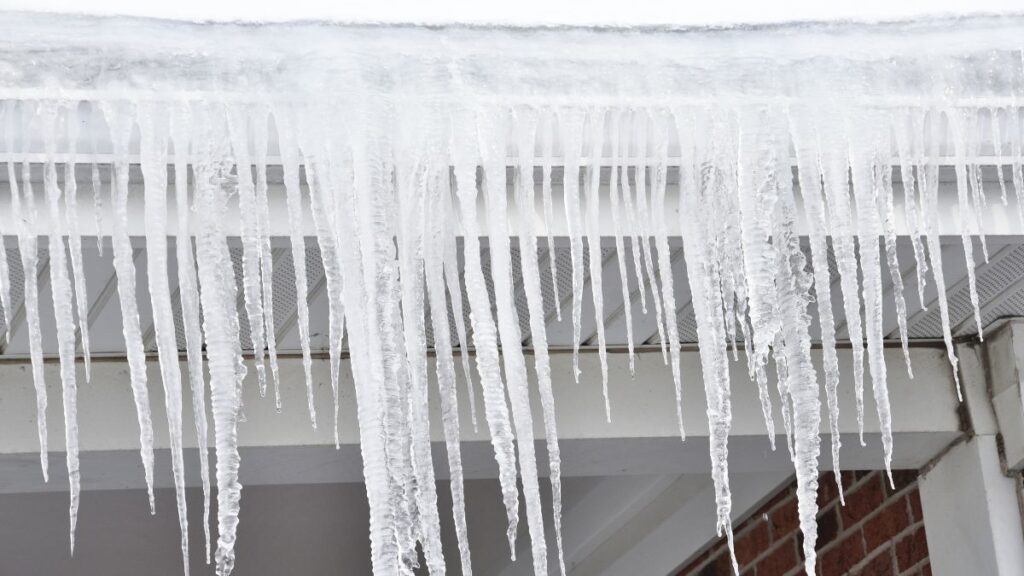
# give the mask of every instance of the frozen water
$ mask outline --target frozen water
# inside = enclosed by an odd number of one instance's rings
[[[894,445],[883,350],[888,293],[908,366],[907,278],[923,304],[926,283],[939,288],[937,300],[954,377],[956,369],[939,234],[958,234],[968,263],[971,302],[980,331],[980,303],[972,264],[991,210],[982,187],[982,165],[998,165],[1003,202],[1024,206],[1020,102],[1023,80],[1020,18],[982,18],[870,27],[856,25],[714,30],[523,30],[458,28],[198,25],[112,19],[98,36],[90,19],[14,14],[0,23],[0,94],[10,197],[7,234],[17,237],[24,279],[24,314],[36,394],[41,463],[47,477],[46,395],[38,291],[38,238],[46,236],[62,385],[73,535],[78,486],[75,358],[79,343],[89,378],[88,303],[81,235],[110,235],[145,477],[152,507],[153,437],[130,229],[141,206],[155,337],[167,415],[183,551],[187,555],[182,446],[182,387],[169,278],[168,235],[174,235],[183,336],[204,490],[204,531],[210,556],[207,400],[212,407],[218,506],[217,572],[232,572],[240,500],[238,437],[245,366],[241,344],[249,335],[259,392],[266,391],[268,358],[276,405],[281,408],[273,298],[273,234],[287,236],[295,268],[296,312],[310,417],[316,426],[306,271],[306,236],[315,236],[325,270],[336,444],[342,369],[351,369],[370,517],[369,532],[375,574],[408,574],[417,569],[420,550],[430,573],[445,572],[431,443],[430,379],[436,374],[461,570],[472,573],[461,457],[457,373],[465,379],[470,419],[476,429],[475,378],[495,456],[513,558],[522,497],[534,571],[549,572],[530,387],[536,381],[550,472],[555,548],[562,573],[561,474],[554,387],[550,358],[546,330],[562,303],[544,302],[542,246],[553,283],[558,281],[554,244],[565,241],[571,255],[572,378],[583,385],[579,365],[586,283],[589,287],[607,418],[612,408],[605,299],[621,290],[630,370],[636,360],[633,321],[652,304],[652,331],[670,371],[681,435],[684,389],[697,367],[682,366],[680,309],[691,310],[696,321],[718,527],[732,545],[728,453],[734,387],[729,372],[741,349],[773,448],[778,409],[796,474],[805,569],[814,572],[821,381],[828,410],[832,465],[840,467],[838,343],[850,342],[857,420],[863,430],[865,362],[881,428],[884,464],[890,466]],[[0,250],[0,298],[8,331],[15,313],[5,252]],[[94,205],[88,223],[78,202],[77,163],[87,165]],[[619,286],[606,287],[601,237],[614,243]],[[914,272],[900,269],[898,234],[910,235]],[[231,265],[229,242],[243,247],[239,279]],[[815,336],[822,342],[821,376],[810,357]],[[515,270],[521,270],[525,307],[516,305]],[[939,182],[939,166],[953,166],[956,183]],[[283,187],[269,180],[271,165],[283,168]],[[176,227],[169,226],[169,185],[172,181]],[[129,176],[134,164],[142,168],[141,192]],[[491,279],[486,276],[481,251],[490,251]],[[436,353],[431,371],[426,322]],[[777,375],[777,403],[768,382]],[[271,213],[272,198],[287,209]]]

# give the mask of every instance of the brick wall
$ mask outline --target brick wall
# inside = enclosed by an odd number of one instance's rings
[[[916,471],[894,471],[895,490],[891,490],[883,472],[843,472],[845,507],[840,505],[838,491],[832,472],[824,474],[819,478],[817,561],[818,574],[826,576],[844,575],[867,576],[931,576]],[[803,573],[802,537],[799,530],[794,481],[735,527],[735,548],[742,576],[786,576]],[[721,539],[688,563],[676,576],[725,576],[732,573],[726,543]]]

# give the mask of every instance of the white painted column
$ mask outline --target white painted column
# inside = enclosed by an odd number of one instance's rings
[[[966,574],[981,574],[997,576],[1024,575],[1024,528],[1017,482],[1012,471],[1008,473],[1004,455],[999,448],[1000,423],[1007,418],[998,416],[1010,408],[1020,412],[1021,404],[1016,401],[1012,407],[1003,406],[1009,397],[999,392],[1013,387],[1013,382],[996,382],[1021,373],[1023,355],[1012,354],[1014,334],[1019,329],[1013,322],[991,333],[987,343],[957,346],[960,359],[965,412],[974,435],[942,455],[920,477],[920,490],[932,570],[935,575],[959,576]]]

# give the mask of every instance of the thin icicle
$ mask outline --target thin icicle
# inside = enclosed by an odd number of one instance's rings
[[[956,110],[947,110],[945,115],[952,135],[954,152],[956,157],[954,168],[955,168],[961,243],[963,248],[967,269],[969,294],[974,314],[975,325],[978,331],[979,338],[983,340],[983,328],[976,279],[973,239],[971,235],[972,228],[976,233],[979,228],[978,201],[975,197],[972,202],[971,194],[976,190],[976,186],[968,183],[970,167],[966,164],[965,155],[970,152],[966,149],[966,141],[969,133],[965,124],[969,124],[969,119],[964,118],[965,114]],[[986,253],[985,260],[989,260]]]
[[[644,270],[654,303],[658,338],[663,362],[668,365],[665,328],[668,311],[662,309],[663,303],[661,293],[664,287],[660,287],[654,270],[653,239],[651,234],[652,224],[652,213],[648,206],[648,181],[647,177],[648,153],[648,129],[649,113],[645,110],[638,113],[634,125],[637,164],[634,169],[634,189],[636,197],[636,214],[638,237],[644,262]],[[641,297],[642,306],[645,299]]]
[[[887,266],[890,273],[890,278],[897,315],[898,328],[906,367],[909,378],[913,379],[913,373],[908,344],[907,310],[904,295],[904,285],[897,252],[896,239],[895,216],[892,181],[892,169],[887,160],[884,164],[880,161],[874,168],[876,183],[876,210],[882,214],[882,223]],[[889,144],[886,138],[885,144]]]
[[[629,171],[630,162],[629,155],[631,145],[639,145],[633,136],[633,129],[632,114],[624,111],[620,116],[621,151],[622,157],[619,168],[619,182],[625,217],[625,227],[628,231],[638,292],[640,300],[642,314],[647,315],[646,290],[644,284],[644,270],[641,246],[642,231],[635,206],[633,189],[630,184]],[[638,183],[641,166],[639,162],[634,168]],[[620,252],[618,256],[624,259],[626,254]],[[638,151],[638,156],[643,155]]]
[[[55,134],[59,111],[54,103],[43,103],[40,112],[46,158],[44,169],[44,184],[50,222],[49,249],[49,266],[52,302],[56,324],[64,416],[66,460],[70,491],[69,518],[70,552],[74,554],[80,487],[79,450],[77,409],[77,392],[75,358],[75,325],[72,301],[73,297],[72,286],[68,276],[66,251],[63,238],[65,230],[65,217],[60,208],[61,192],[57,180],[57,172],[54,159],[56,152]]]
[[[608,389],[608,374],[603,295],[603,260],[600,244],[601,235],[600,226],[600,161],[603,149],[604,124],[605,110],[601,108],[590,110],[590,129],[587,141],[591,145],[589,162],[585,171],[585,195],[586,199],[585,232],[589,254],[589,270],[595,325],[597,335],[599,360],[601,369],[602,387],[607,422],[611,422],[611,410]]]
[[[579,364],[579,350],[581,339],[581,324],[583,289],[583,218],[581,212],[579,181],[580,156],[583,143],[583,130],[585,114],[582,110],[572,108],[559,111],[560,130],[564,161],[563,195],[572,264],[572,285],[573,303],[572,310],[573,332],[573,375],[575,382],[579,382],[580,373]]]
[[[68,236],[68,246],[74,279],[74,292],[78,319],[77,334],[80,339],[84,360],[85,377],[87,384],[91,377],[91,356],[89,334],[89,300],[86,287],[77,202],[78,193],[75,172],[78,129],[77,101],[65,109],[65,119],[69,160],[65,162],[64,177],[65,186],[64,195]],[[6,258],[0,258],[0,268],[6,270]],[[0,284],[7,284],[0,278]],[[1,275],[6,276],[5,272]]]
[[[16,225],[19,249],[24,279],[24,299],[33,381],[36,398],[36,422],[40,446],[40,462],[44,482],[48,482],[48,447],[46,417],[47,397],[44,376],[42,345],[40,329],[38,291],[38,241],[34,231],[36,216],[34,195],[32,190],[30,167],[26,161],[21,163],[21,188],[19,192],[14,160],[10,159],[7,164],[8,170],[8,181],[11,188],[11,216]],[[12,100],[5,103],[7,120],[6,141],[8,153],[13,154],[15,150],[14,131],[20,126],[23,137],[22,145],[27,152],[27,137],[32,112],[28,110],[29,103],[24,102],[17,106]],[[22,120],[16,123],[15,114],[22,116]]]
[[[464,483],[461,454],[456,379],[449,324],[446,313],[447,309],[443,271],[447,240],[446,229],[448,211],[443,209],[444,197],[450,197],[450,173],[445,162],[445,168],[432,176],[435,188],[429,191],[427,197],[428,205],[423,215],[427,218],[427,235],[423,246],[425,275],[436,358],[436,370],[449,469],[453,516],[459,551],[462,573],[466,576],[472,576],[471,559],[466,520]]]
[[[854,241],[853,222],[851,214],[849,180],[849,156],[845,130],[829,120],[837,111],[821,111],[816,120],[819,127],[828,123],[836,129],[832,131],[818,130],[819,156],[822,170],[825,195],[832,232],[832,242],[839,270],[847,334],[851,345],[857,417],[860,444],[864,446],[863,429],[864,420],[863,393],[864,365],[863,329],[861,318],[861,300],[858,270],[859,264],[857,247]]]
[[[103,232],[106,228],[104,214],[103,188],[98,164],[94,158],[90,166],[93,204],[93,215],[96,231],[97,253],[101,258],[104,254]],[[96,156],[99,152],[96,139],[97,126],[93,126],[90,142],[92,154]],[[99,104],[93,102],[90,109],[91,117],[99,119],[102,115],[102,110]],[[110,173],[112,176],[113,164],[110,165]],[[113,187],[113,177],[109,184]]]
[[[882,233],[878,209],[883,177],[879,172],[889,170],[887,142],[878,136],[878,126],[870,123],[862,126],[850,126],[850,165],[856,209],[865,307],[865,330],[868,347],[868,360],[874,398],[880,424],[886,471],[891,485],[893,481],[891,472],[892,444],[891,418],[887,384],[887,372],[884,357],[881,267],[878,240]]]
[[[146,362],[136,298],[136,283],[133,253],[127,229],[128,221],[129,169],[128,147],[134,123],[130,103],[105,103],[103,110],[109,128],[114,151],[114,164],[115,182],[112,202],[114,215],[111,234],[115,272],[122,317],[122,327],[129,367],[130,381],[137,412],[140,431],[141,452],[151,513],[155,515],[155,503],[153,489],[153,433],[148,391],[146,384]]]
[[[516,441],[519,454],[520,477],[522,482],[535,574],[547,574],[547,555],[534,444],[533,421],[528,391],[527,374],[517,311],[513,295],[511,253],[508,225],[506,166],[506,118],[503,110],[478,113],[477,120],[479,143],[483,169],[490,251],[493,274],[498,328],[508,392],[514,420]]]
[[[629,366],[631,375],[635,375],[635,364],[634,343],[632,321],[632,296],[629,287],[626,259],[626,254],[623,240],[622,215],[620,211],[619,196],[619,172],[622,162],[620,145],[622,141],[621,121],[622,113],[613,113],[611,127],[612,146],[611,150],[612,156],[611,170],[609,180],[609,194],[610,200],[609,207],[612,219],[616,253],[623,300],[622,306],[627,336],[627,346],[629,357]]]
[[[519,215],[520,259],[528,311],[531,339],[534,351],[534,364],[541,401],[549,463],[549,479],[551,484],[553,520],[560,573],[565,576],[565,568],[561,524],[562,509],[561,498],[561,464],[551,378],[551,372],[537,253],[537,239],[533,220],[528,217],[535,201],[534,158],[536,116],[533,110],[523,110],[516,115],[516,146],[518,158],[515,187],[515,199]]]
[[[174,482],[181,537],[181,548],[185,575],[189,573],[187,505],[185,491],[184,464],[182,433],[182,401],[181,378],[167,266],[167,175],[167,143],[169,127],[165,111],[160,107],[144,103],[139,110],[140,137],[140,155],[144,186],[147,262],[150,298],[153,312],[153,323],[158,351],[170,441]]]
[[[444,267],[443,272],[456,329],[460,353],[459,353],[469,402],[471,421],[474,431],[478,431],[478,423],[475,391],[473,385],[470,357],[465,319],[463,307],[463,291],[458,264],[457,245],[457,234],[454,226],[450,226],[445,238],[443,247],[444,253]],[[453,188],[441,192],[442,198],[443,214],[455,216],[452,201]]]
[[[477,218],[476,149],[472,144],[477,141],[476,132],[467,113],[463,113],[455,119],[451,141],[452,154],[457,191],[464,232],[465,277],[467,293],[472,311],[471,318],[473,326],[477,365],[482,387],[487,421],[499,469],[499,477],[507,516],[509,521],[507,533],[512,559],[515,559],[515,541],[518,528],[519,497],[516,482],[516,458],[498,355],[497,334],[480,260],[479,226]]]
[[[923,232],[921,205],[919,195],[920,183],[915,177],[913,160],[923,152],[914,135],[922,134],[919,128],[915,129],[916,116],[907,112],[893,117],[896,146],[900,164],[900,171],[905,208],[905,216],[909,228],[914,251],[918,298],[922,310],[927,310],[924,294],[928,264],[925,244],[922,240]]]
[[[278,136],[285,185],[291,248],[296,288],[297,326],[301,345],[307,397],[307,404],[312,426],[316,428],[317,420],[313,394],[312,365],[309,336],[308,283],[306,272],[306,252],[304,238],[302,234],[303,222],[301,193],[299,177],[299,156],[293,133],[294,128],[284,120],[288,117],[275,110],[274,118]]]
[[[270,215],[268,197],[267,168],[269,117],[269,111],[261,106],[255,113],[253,131],[256,174],[257,233],[259,244],[260,275],[262,280],[262,300],[264,304],[264,333],[274,387],[275,408],[281,412],[280,383],[279,368],[277,358],[276,327],[273,309],[273,254],[269,235]]]
[[[191,393],[194,424],[199,451],[200,473],[203,495],[203,520],[206,563],[210,562],[211,551],[210,524],[210,487],[208,426],[205,397],[205,380],[202,349],[203,341],[200,318],[198,282],[193,252],[188,185],[188,155],[189,151],[188,128],[190,120],[188,108],[180,107],[172,110],[170,122],[170,134],[174,150],[174,188],[177,223],[176,251],[178,288],[186,347],[186,355]]]
[[[681,439],[686,440],[683,417],[680,346],[678,332],[676,306],[666,224],[666,210],[660,208],[665,206],[666,200],[668,149],[667,123],[672,122],[667,113],[659,111],[654,118],[654,159],[652,181],[652,202],[653,208],[650,221],[656,245],[667,340],[665,343],[668,348],[675,394],[677,420]]]
[[[558,322],[562,321],[561,301],[558,281],[557,258],[553,233],[555,219],[552,195],[552,177],[553,138],[557,117],[552,111],[546,111],[541,116],[540,128],[542,181],[541,188],[545,226],[547,237],[547,257],[549,265],[552,285],[553,304]]]

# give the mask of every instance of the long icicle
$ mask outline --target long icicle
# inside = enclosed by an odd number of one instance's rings
[[[64,167],[66,225],[68,230],[68,246],[74,281],[74,288],[76,307],[78,317],[77,334],[80,340],[84,360],[85,378],[87,384],[91,378],[91,348],[89,336],[89,299],[86,285],[78,213],[78,199],[77,182],[75,173],[78,130],[78,103],[74,102],[65,108],[65,118],[68,153],[69,158]],[[6,257],[0,257],[0,268],[6,271]],[[0,278],[0,286],[6,285],[6,281]],[[6,277],[6,272],[1,275]]]
[[[193,251],[188,179],[189,132],[190,114],[187,108],[180,106],[172,111],[170,122],[170,134],[174,149],[174,188],[177,223],[176,249],[178,289],[186,348],[186,358],[189,374],[194,424],[199,451],[200,473],[203,495],[203,520],[206,563],[210,562],[211,551],[210,524],[210,477],[208,427],[205,396],[205,380],[202,349],[203,339],[201,328],[198,281]]]
[[[115,181],[112,202],[114,214],[111,234],[114,264],[122,316],[122,329],[128,358],[130,381],[137,412],[140,431],[141,452],[151,513],[155,515],[155,503],[153,489],[153,433],[148,390],[146,384],[146,362],[136,298],[136,284],[134,258],[127,228],[128,224],[129,169],[128,147],[134,123],[129,103],[105,103],[103,110],[110,130],[114,153],[114,169]]]
[[[188,527],[182,434],[182,400],[181,377],[167,266],[167,141],[169,134],[168,120],[164,109],[147,103],[140,106],[139,115],[140,137],[140,156],[144,187],[148,281],[163,388],[171,450],[173,476],[181,537],[181,548],[185,575],[189,575]]]

